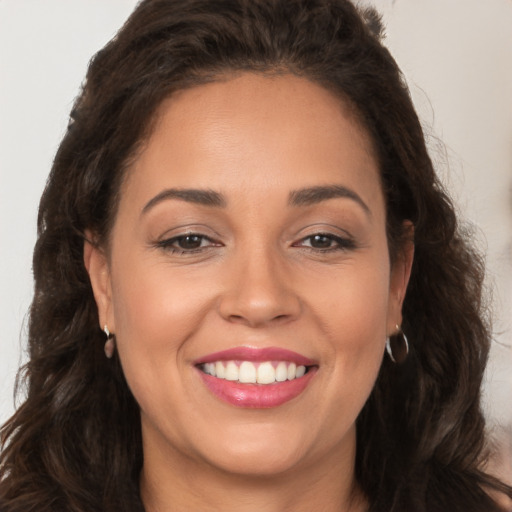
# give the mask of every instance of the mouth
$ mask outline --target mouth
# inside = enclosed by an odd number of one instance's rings
[[[253,384],[268,385],[297,379],[303,377],[311,367],[303,365],[297,365],[293,362],[287,361],[272,361],[258,362],[229,360],[231,361],[217,361],[200,365],[199,369],[206,374],[210,375],[219,379],[247,384]]]
[[[223,401],[238,407],[255,408],[267,408],[279,406],[299,396],[306,388],[318,369],[318,364],[302,355],[284,349],[270,348],[259,349],[247,347],[240,347],[209,355],[194,363],[203,382],[212,393]]]

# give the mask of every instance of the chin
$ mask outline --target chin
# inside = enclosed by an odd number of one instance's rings
[[[315,455],[315,446],[310,435],[312,430],[311,425],[307,429],[303,424],[301,429],[295,429],[289,425],[255,422],[254,423],[233,425],[219,431],[218,435],[210,436],[211,444],[201,446],[204,458],[208,460],[209,464],[229,473],[263,478],[291,472],[307,464],[307,461]]]
[[[251,450],[243,451],[239,450],[221,454],[210,460],[210,464],[227,473],[254,478],[267,478],[292,472],[300,467],[304,459],[304,454],[291,451],[273,449],[273,450],[263,448],[257,451]]]

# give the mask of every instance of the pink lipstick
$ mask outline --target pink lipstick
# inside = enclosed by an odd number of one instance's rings
[[[195,361],[195,365],[203,382],[210,391],[220,399],[237,407],[256,408],[269,408],[278,406],[291,400],[302,393],[315,375],[318,365],[312,360],[295,352],[275,347],[265,348],[237,347],[229,350],[209,354]]]
[[[234,360],[260,362],[272,360],[293,362],[298,365],[311,366],[316,364],[314,361],[293,351],[275,347],[258,348],[250,347],[237,347],[217,352],[207,355],[195,361],[195,364],[214,362],[220,360],[226,361]]]

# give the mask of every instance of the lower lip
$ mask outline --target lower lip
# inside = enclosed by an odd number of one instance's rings
[[[198,370],[203,381],[209,390],[220,399],[234,406],[245,408],[270,408],[279,406],[295,398],[303,392],[310,382],[316,372],[316,368],[312,366],[304,376],[290,381],[281,382],[277,382],[273,384],[242,384],[236,381],[230,381],[214,377]]]

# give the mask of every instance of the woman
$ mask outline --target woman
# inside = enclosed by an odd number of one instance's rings
[[[360,14],[349,1],[263,0],[213,1],[143,0],[116,38],[95,56],[72,114],[72,122],[58,152],[40,207],[38,240],[34,255],[35,295],[31,311],[27,400],[2,430],[3,445],[0,492],[2,510],[151,511],[161,510],[312,511],[498,511],[510,489],[485,472],[486,455],[479,392],[490,336],[480,310],[482,264],[458,231],[452,206],[435,177],[416,114],[395,62],[379,42],[380,21],[371,11]]]

